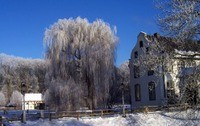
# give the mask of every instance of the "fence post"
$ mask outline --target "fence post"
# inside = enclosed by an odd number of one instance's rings
[[[80,116],[78,111],[77,114],[77,120],[79,120],[79,116]]]
[[[103,117],[103,110],[101,110],[101,117]]]
[[[26,123],[26,111],[23,111],[22,115],[21,113],[21,121],[22,123]]]
[[[42,109],[40,112],[40,116],[43,120],[44,116],[44,111]]]
[[[8,113],[7,112],[4,108],[3,113],[4,115]]]
[[[3,119],[1,115],[0,118],[0,126],[3,126]]]
[[[93,116],[94,112],[95,111],[92,111],[90,116]]]
[[[52,119],[52,116],[50,112],[49,114],[49,121],[53,120]]]
[[[146,106],[145,106],[143,111],[145,115],[146,114],[149,112],[149,108]]]

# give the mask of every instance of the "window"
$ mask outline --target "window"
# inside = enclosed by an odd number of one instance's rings
[[[155,83],[153,82],[149,82],[148,86],[149,94],[149,100],[151,101],[156,100],[156,96]]]
[[[138,54],[137,50],[134,54],[134,57],[137,58],[138,58]]]
[[[172,80],[169,80],[167,83],[167,88],[174,88],[174,84]]]
[[[167,90],[167,97],[168,99],[172,99],[175,98],[175,90]]]
[[[179,61],[178,64],[179,71],[180,70],[182,69],[185,68],[185,62],[184,61]]]
[[[172,94],[171,92],[174,92],[174,84],[172,80],[169,80],[167,83],[167,94],[168,94],[170,95],[166,97],[170,98],[168,97],[173,95]]]
[[[148,70],[148,76],[150,76],[154,74],[154,70]]]
[[[185,64],[185,66],[189,68],[192,67],[196,66],[195,61],[187,61]]]
[[[150,48],[148,47],[146,47],[146,54],[149,54]]]
[[[167,64],[169,65],[165,66],[165,71],[168,72],[173,72],[173,64]]]
[[[141,93],[140,86],[141,85],[137,84],[135,86],[135,101],[141,101]]]
[[[172,80],[169,80],[167,83],[167,93],[168,103],[170,104],[174,104],[176,102],[175,97],[175,93],[174,84]]]
[[[143,41],[140,41],[140,48],[143,47]]]
[[[140,77],[139,68],[139,66],[134,65],[134,78],[136,78]]]

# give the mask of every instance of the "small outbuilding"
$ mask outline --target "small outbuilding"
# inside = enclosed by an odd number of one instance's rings
[[[26,93],[24,99],[25,99],[25,110],[32,110],[37,109],[35,108],[39,105],[37,104],[43,103],[42,94],[40,93]],[[22,101],[22,105],[24,105],[23,103],[23,99]],[[23,110],[23,106],[22,107]]]

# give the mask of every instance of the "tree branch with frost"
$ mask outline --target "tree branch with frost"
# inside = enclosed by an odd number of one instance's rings
[[[162,1],[158,1],[156,4],[156,5],[161,11],[161,12],[158,17],[158,24],[163,32],[172,37],[177,37],[180,39],[185,40],[192,39],[199,40],[200,38],[199,30],[200,28],[200,23],[199,25],[200,19],[200,1],[198,0],[172,0],[166,1],[168,0],[164,0]]]

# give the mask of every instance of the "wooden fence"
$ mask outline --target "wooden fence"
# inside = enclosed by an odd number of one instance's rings
[[[65,111],[55,112],[51,114],[50,113],[51,118],[57,118],[70,117],[74,117],[78,119],[81,117],[92,117],[97,116],[102,117],[107,116],[111,116],[115,114],[121,114],[122,116],[122,109],[104,109],[100,110],[87,110],[71,111]],[[164,111],[168,112],[175,111],[183,111],[189,109],[189,108],[194,109],[200,109],[200,106],[196,106],[196,108],[191,108],[193,107],[186,104],[175,104],[177,105],[160,106],[146,106],[139,108],[131,110],[129,109],[125,109],[125,114],[132,113],[136,113],[141,112],[146,113],[156,111]]]
[[[110,116],[116,114],[122,114],[122,110],[121,109],[117,110],[113,109],[103,109],[101,110],[86,110],[70,111],[62,111],[55,113],[53,113],[49,115],[51,117],[50,121],[53,118],[57,118],[70,117],[74,117],[78,119],[81,117],[91,117],[100,116],[98,117]],[[131,113],[131,111],[127,109],[126,109],[125,113],[128,114],[126,113]]]
[[[78,121],[81,117],[99,117],[112,116],[116,114],[123,114],[122,111],[122,109],[103,109],[101,110],[86,110],[68,111],[61,111],[57,112],[51,111],[46,111],[42,110],[37,112],[38,113],[31,113],[33,114],[28,113],[26,114],[27,120],[31,119],[32,118],[36,118],[34,119],[41,118],[47,118],[51,121],[53,119],[61,118],[66,117],[72,117],[77,118]],[[186,104],[180,104],[178,105],[172,105],[164,106],[156,107],[158,106],[144,107],[138,108],[131,111],[130,109],[126,109],[125,114],[131,113],[135,113],[142,112],[146,113],[154,111],[168,111],[166,112],[175,111],[181,111],[186,110],[189,108],[196,109],[200,110],[200,106],[196,106],[196,108],[191,108],[193,107]],[[1,116],[0,117],[0,124],[4,121],[8,122],[11,121],[20,121],[22,118],[22,116],[12,116],[12,118],[7,118],[5,113],[5,115]]]

